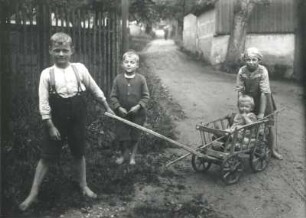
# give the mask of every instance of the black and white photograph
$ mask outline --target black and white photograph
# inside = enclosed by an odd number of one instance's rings
[[[0,78],[1,162],[0,217],[7,218],[306,218],[306,213],[306,116],[306,1],[302,0],[0,0]]]

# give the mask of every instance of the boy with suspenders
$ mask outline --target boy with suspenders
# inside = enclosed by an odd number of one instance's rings
[[[98,102],[102,104],[107,112],[113,113],[107,102],[103,92],[95,82],[84,65],[80,63],[70,63],[71,56],[73,52],[72,40],[70,36],[64,33],[55,33],[51,38],[51,42],[49,52],[54,61],[54,65],[42,71],[39,86],[39,108],[42,119],[45,125],[45,136],[41,151],[41,158],[38,163],[35,174],[31,190],[28,196],[19,206],[20,210],[24,211],[28,209],[36,199],[39,191],[40,186],[49,168],[59,156],[64,142],[68,142],[74,162],[73,163],[77,172],[79,185],[83,195],[92,198],[98,197],[87,185],[86,176],[86,163],[84,155],[85,145],[85,131],[86,109],[84,94],[88,90],[95,98]]]

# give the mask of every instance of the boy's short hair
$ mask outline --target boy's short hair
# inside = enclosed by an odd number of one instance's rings
[[[122,60],[124,60],[128,57],[130,57],[134,58],[137,62],[138,64],[139,62],[139,56],[137,52],[133,50],[129,50],[123,54]]]
[[[53,34],[50,39],[50,46],[57,45],[55,44],[60,45],[68,43],[71,47],[72,45],[72,38],[67,34],[62,32],[58,32],[54,34]]]
[[[247,102],[251,104],[251,107],[253,110],[254,106],[255,106],[253,97],[252,97],[248,95],[244,95],[240,96],[238,100],[238,104],[237,104],[239,108],[239,104],[242,102]]]

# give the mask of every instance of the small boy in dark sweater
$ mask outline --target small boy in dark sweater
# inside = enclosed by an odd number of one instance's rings
[[[122,67],[124,71],[115,78],[110,96],[110,100],[115,113],[119,116],[137,124],[142,125],[144,124],[146,117],[146,111],[145,107],[149,99],[149,93],[145,77],[135,72],[139,67],[139,56],[136,52],[131,50],[127,52],[123,55]],[[133,165],[136,163],[135,158],[138,146],[138,143],[140,135],[139,131],[122,123],[118,123],[116,127],[116,137],[119,143],[121,150],[121,155],[116,161],[117,164],[122,164],[127,158],[131,151],[129,164]]]

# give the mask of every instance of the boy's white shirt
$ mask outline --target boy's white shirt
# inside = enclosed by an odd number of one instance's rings
[[[49,92],[50,76],[49,72],[52,67],[54,69],[55,83],[55,87],[57,92],[60,96],[64,98],[68,98],[73,96],[77,94],[78,90],[78,83],[73,69],[69,63],[69,66],[65,68],[59,68],[54,65],[42,71],[40,79],[39,90],[39,107],[42,119],[49,119],[51,116],[51,111],[49,103]],[[87,69],[83,64],[79,63],[72,63],[76,66],[79,77],[81,81],[81,90],[84,91],[87,89],[96,97],[106,100],[105,96],[103,92],[92,78]]]
[[[60,68],[55,65],[53,66],[54,72],[54,74],[56,82],[55,84],[56,90],[59,95],[64,98],[68,98],[74,96],[78,91],[78,86],[76,77],[72,67],[70,65],[64,69],[62,68]],[[81,83],[81,87],[82,91],[85,91],[86,89],[83,83]]]

